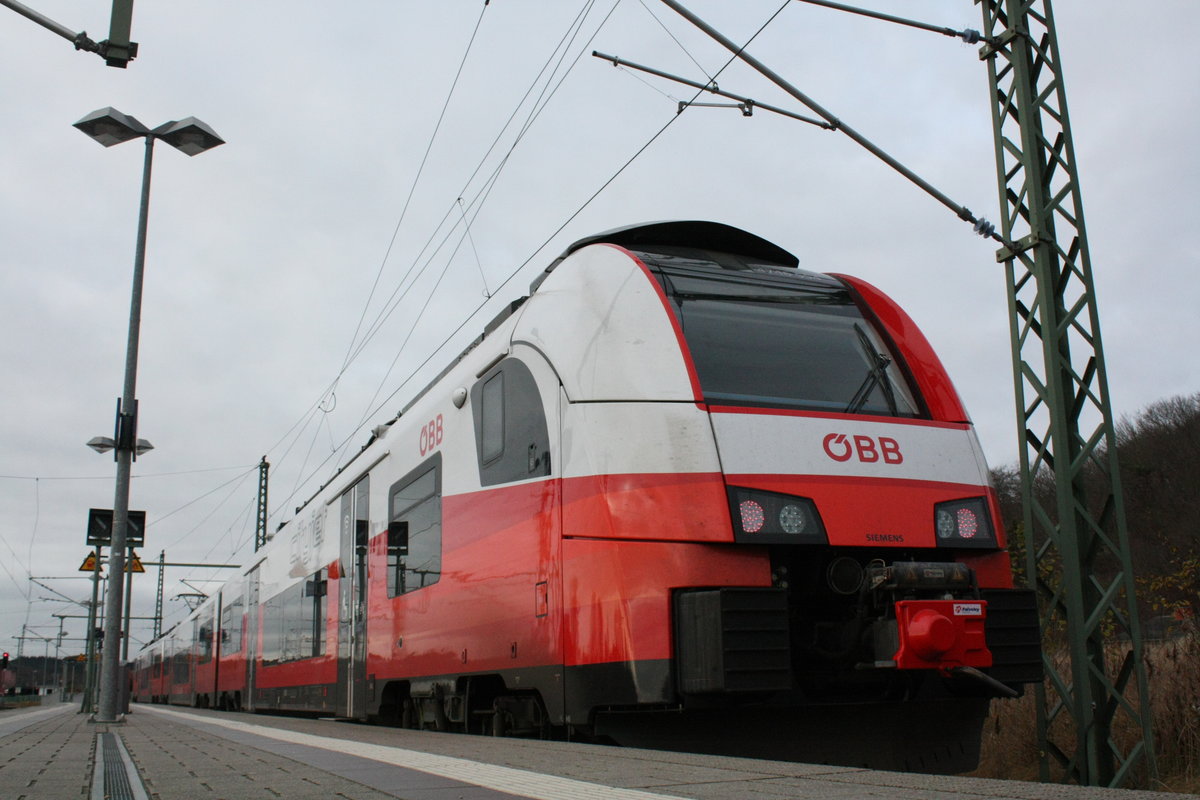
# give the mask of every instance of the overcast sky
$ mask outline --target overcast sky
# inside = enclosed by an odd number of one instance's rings
[[[767,113],[696,107],[675,118],[686,88],[621,70],[586,54],[594,49],[700,80],[720,69],[729,55],[656,0],[457,0],[437,3],[177,0],[135,5],[133,29],[141,54],[126,70],[115,69],[5,8],[0,8],[4,61],[0,87],[0,362],[7,383],[0,414],[0,646],[14,653],[23,623],[43,637],[59,630],[51,614],[84,613],[55,594],[83,601],[86,509],[112,507],[115,463],[83,446],[94,435],[111,435],[122,375],[143,149],[137,141],[105,150],[70,126],[92,110],[111,105],[149,125],[196,115],[229,143],[191,159],[163,144],[156,147],[139,371],[140,434],[156,446],[134,466],[131,506],[149,515],[145,560],[244,563],[252,549],[257,461],[270,459],[272,530],[366,440],[369,428],[391,417],[568,243],[596,231],[651,219],[710,219],[746,228],[794,252],[805,268],[861,276],[895,297],[922,327],[952,373],[993,465],[1014,463],[1017,455],[1004,276],[992,243],[845,137]],[[1124,416],[1164,397],[1200,390],[1195,349],[1200,333],[1196,224],[1198,73],[1191,36],[1200,26],[1200,4],[1187,0],[1127,2],[1058,3],[1057,19],[1114,406]],[[999,221],[986,69],[972,46],[950,38],[793,2],[757,37],[749,51],[975,214]],[[779,8],[780,0],[690,0],[689,7],[736,41],[745,41]],[[982,27],[971,0],[864,0],[864,5],[949,27]],[[107,0],[26,0],[36,10],[99,41],[107,35]],[[179,593],[213,589],[219,571],[173,568],[166,577],[166,627],[187,613]],[[804,111],[758,74],[734,64],[718,78],[722,89]],[[155,569],[135,585],[135,616],[153,614]],[[591,202],[586,202],[673,118],[674,122]],[[133,627],[135,641],[149,638],[149,621]],[[66,620],[70,636],[83,636],[82,620]]]

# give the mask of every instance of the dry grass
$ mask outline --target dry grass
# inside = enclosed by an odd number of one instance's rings
[[[1146,663],[1152,701],[1153,727],[1159,777],[1149,788],[1188,793],[1200,793],[1200,635],[1192,634],[1171,640],[1146,644]],[[1030,691],[1024,698],[1010,701],[994,701],[983,735],[981,763],[973,776],[1017,780],[1039,780],[1039,758],[1037,745],[1035,696]],[[1128,716],[1119,714],[1114,722],[1113,736],[1125,752],[1140,735]],[[1073,735],[1064,716],[1060,715],[1063,724],[1052,727],[1051,738],[1065,747],[1073,747]],[[1052,765],[1051,780],[1062,779],[1054,774]],[[1109,673],[1115,674],[1115,663]]]

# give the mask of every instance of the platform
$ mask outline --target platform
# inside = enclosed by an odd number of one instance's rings
[[[1187,795],[922,775],[556,742],[503,739],[401,730],[333,721],[221,713],[137,704],[122,724],[92,724],[73,704],[0,712],[0,798],[7,800],[259,800],[387,800],[508,800],[515,797],[543,800],[769,800],[773,798],[895,798],[906,800],[1087,798],[1091,800],[1177,800]]]

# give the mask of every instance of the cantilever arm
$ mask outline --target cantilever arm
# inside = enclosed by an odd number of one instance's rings
[[[76,32],[15,0],[0,0],[0,5],[5,6],[58,35],[72,42],[76,49],[96,53],[105,59],[108,65],[124,68],[128,62],[136,57],[138,44],[129,41],[133,0],[114,0],[110,35],[110,39],[98,43],[91,39],[85,31]]]

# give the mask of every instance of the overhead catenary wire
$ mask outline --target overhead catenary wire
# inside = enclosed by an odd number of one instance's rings
[[[1011,246],[1001,235],[996,233],[994,225],[983,218],[978,218],[966,207],[956,202],[841,120],[745,50],[746,45],[738,45],[675,0],[660,0],[743,61],[759,72],[831,125],[833,129],[842,132],[862,147],[898,172],[956,214],[962,220],[972,224],[975,232],[986,238],[991,238],[1007,246]]]
[[[233,465],[225,467],[216,467],[156,473],[140,473],[131,475],[131,479],[136,479],[190,475],[214,472],[248,469],[248,465]],[[83,476],[34,476],[0,475],[0,480],[56,481],[106,481],[111,482],[113,479],[111,475]]]
[[[397,287],[369,327],[367,332],[360,341],[358,336],[362,329],[362,325],[378,286],[384,268],[390,256],[421,176],[450,102],[479,30],[487,3],[485,2],[485,7],[481,12],[461,60],[454,80],[445,100],[437,123],[427,145],[421,164],[410,188],[409,193],[379,267],[372,289],[364,306],[341,368],[338,373],[318,400],[305,413],[300,420],[293,424],[281,440],[268,450],[269,452],[275,449],[295,431],[297,427],[307,427],[307,422],[320,406],[324,398],[334,391],[338,383],[350,365],[363,351],[368,343],[381,328],[386,320],[415,283],[420,274],[404,289],[405,282],[411,274],[412,270],[421,259],[421,255],[426,251],[442,224],[437,226],[418,255],[398,283]],[[292,492],[277,508],[282,508],[287,506],[298,491],[301,484],[309,479],[304,477],[304,467],[298,470],[298,481]],[[584,8],[590,7],[592,0]],[[335,452],[338,448],[332,448]],[[400,293],[399,299],[396,294]],[[291,450],[290,445],[287,452]],[[494,149],[495,141],[492,146]]]
[[[207,497],[236,482],[244,480],[247,476],[257,471],[258,467],[255,465],[247,470],[243,473],[221,484],[177,507],[171,511],[147,523],[147,527],[151,527],[158,524],[191,506]],[[182,540],[178,540],[173,544],[177,544]]]
[[[247,478],[256,471],[256,468],[244,473],[236,478],[181,507],[159,519],[159,522],[197,501],[215,493],[226,486],[233,485],[229,493],[218,503],[203,518],[168,547],[173,547],[192,535],[212,517],[238,490]]]
[[[639,3],[646,12],[675,43],[680,49],[692,62],[710,81],[714,80],[713,76],[709,76],[708,72],[683,44],[679,39],[661,19],[654,12],[647,4],[645,0],[639,0]]]
[[[296,428],[304,423],[308,416],[316,411],[325,397],[331,392],[346,369],[363,351],[367,343],[377,334],[385,320],[396,307],[398,299],[402,300],[405,295],[400,293],[403,289],[406,294],[405,283],[411,273],[411,266],[409,271],[402,277],[388,302],[384,304],[384,309],[377,314],[375,319],[368,328],[368,333],[359,341],[356,332],[355,339],[357,346],[352,345],[352,351],[339,372],[301,419],[294,423],[288,431],[268,452],[276,448],[291,435]],[[518,103],[484,155],[480,160],[471,176],[467,180],[466,185],[470,184],[478,174],[483,165],[503,136],[522,106],[539,83],[544,72],[555,60],[556,55],[576,36],[590,9],[594,6],[595,0],[590,0],[581,9],[569,26],[567,31],[558,43],[522,98]],[[452,206],[430,236],[418,254],[414,259],[413,264],[419,263],[424,254],[437,236],[438,232],[454,208]],[[606,16],[604,22],[610,17],[619,3],[617,0]],[[523,129],[518,135],[518,141],[524,133]],[[389,245],[389,255],[391,251],[391,245]],[[558,61],[561,65],[561,56]],[[393,233],[393,241],[396,234]],[[528,120],[525,127],[528,127]],[[397,294],[401,295],[397,299]]]
[[[0,559],[0,567],[9,578],[19,593],[28,600],[28,589],[24,587],[22,582],[16,577],[8,567],[6,559]]]
[[[471,219],[480,212],[476,205],[490,192],[509,157],[580,59],[587,47],[608,21],[621,2],[616,0],[589,38],[588,42],[551,90],[548,86],[561,66],[573,42],[578,36],[596,0],[589,0],[576,16],[496,136],[467,181],[459,196],[466,196],[466,188],[478,175],[483,166],[542,79],[551,64],[555,64],[532,108],[505,154],[467,206],[468,210],[474,208]],[[448,206],[441,221],[434,229],[389,300],[377,315],[351,356],[351,362],[359,357],[366,346],[409,293],[453,233],[453,227],[443,234],[440,243],[414,276],[413,269],[421,261],[457,207],[457,200]],[[383,404],[374,408],[368,407],[357,425],[338,447],[339,452],[349,446],[364,424],[382,408]],[[297,485],[306,485],[335,454],[331,453],[310,473],[301,475]],[[269,513],[274,517],[279,510],[290,506],[298,489],[294,490]],[[466,316],[464,325],[482,308],[482,304]],[[400,386],[406,386],[411,376]],[[293,432],[300,423],[292,425]],[[433,351],[438,352],[445,342]],[[491,296],[495,296],[498,289],[492,291]],[[342,372],[331,385],[335,385]]]
[[[615,172],[578,207],[518,265],[509,274],[495,291],[494,297],[531,262],[584,210],[672,125],[679,119],[679,115],[675,114],[628,158]],[[463,322],[448,335],[437,347],[433,348],[429,356],[411,372],[407,378],[375,409],[375,413],[394,398],[407,384],[483,309],[486,303],[481,303],[464,318]],[[748,46],[787,6],[787,2],[774,12],[750,38],[743,47]],[[732,63],[735,57],[731,57],[714,76],[714,80]]]
[[[460,191],[458,196],[463,197],[472,183],[530,95],[540,82],[551,62],[558,61],[547,80],[547,86],[557,71],[571,43],[578,34],[590,9],[595,5],[594,0],[589,0],[572,22],[511,114]],[[353,355],[352,359],[359,356],[369,341],[379,332],[383,324],[411,289],[411,282],[406,288],[404,284],[413,271],[411,267],[400,280],[383,310],[378,313]],[[522,139],[549,99],[544,88],[533,104],[534,110],[526,119],[505,156],[501,160],[500,165],[485,182],[485,186],[493,182],[515,147]],[[413,266],[420,262],[454,211],[452,203],[413,261]],[[602,28],[619,4],[617,0],[597,29]],[[442,239],[442,245],[452,233],[448,231]],[[423,274],[423,270],[417,274],[412,283]],[[550,97],[558,90],[556,86]],[[475,204],[474,198],[468,207]]]
[[[619,4],[619,0],[613,5],[592,34],[588,41],[576,56],[570,65],[550,90],[550,83],[565,59],[570,49],[570,45],[578,35],[586,18],[587,13],[595,2],[590,2],[583,8],[568,31],[552,53],[547,63],[539,73],[535,82],[525,94],[518,105],[518,109],[528,97],[540,77],[545,73],[545,69],[549,62],[555,60],[555,55],[561,53],[557,58],[557,62],[540,94],[535,101],[529,114],[513,141],[508,150],[472,200],[470,205],[473,209],[472,220],[480,213],[484,201],[494,187],[499,176],[515,149],[561,87],[566,78],[578,63],[595,37],[608,21]],[[420,367],[400,384],[389,396],[387,402],[402,390],[417,372],[427,364],[428,358]],[[382,404],[372,409],[368,403],[368,408],[359,424],[359,428],[369,418],[375,415],[382,408]],[[434,252],[434,256],[446,244],[453,230],[447,232],[438,247]],[[486,304],[481,304],[467,316],[467,320],[471,319]],[[432,261],[432,255],[418,274],[420,276]],[[504,129],[506,129],[515,116],[515,111],[505,123]],[[409,336],[404,340],[406,345],[415,327],[410,327]],[[478,175],[479,167],[477,167],[468,182]],[[488,150],[489,154],[495,148],[496,139]],[[396,362],[395,358],[389,368],[389,375]],[[378,396],[378,391],[382,389],[382,381],[372,401]],[[437,352],[446,344],[444,342],[433,351]],[[428,298],[421,312],[422,316],[428,303]],[[448,212],[443,218],[443,224],[449,216]],[[469,232],[470,220],[465,223]],[[496,292],[492,292],[489,298],[499,292],[499,287]],[[461,245],[461,238],[459,244],[455,249],[455,253]],[[441,281],[441,275],[438,280],[439,285]],[[394,304],[389,313],[395,308]],[[452,253],[449,258],[454,258]],[[446,273],[443,269],[442,276]],[[404,345],[399,349],[403,350]]]
[[[38,478],[34,478],[35,500],[33,531],[31,535],[29,557],[23,562],[5,536],[0,532],[0,540],[12,556],[12,562],[19,570],[24,572],[27,579],[32,575],[32,550],[40,516],[40,486]],[[31,591],[26,580],[22,581],[9,569],[7,559],[0,559],[0,567],[10,579],[17,590],[26,601],[25,623],[28,623],[31,604]]]
[[[408,194],[377,270],[373,284],[366,300],[337,374],[320,395],[278,441],[268,449],[268,453],[275,450],[299,428],[298,438],[325,401],[335,390],[341,378],[361,350],[364,343],[359,343],[358,338],[387,263],[389,259],[436,140],[447,111],[479,30],[489,3],[485,0],[468,41],[454,79],[443,103],[441,111],[428,140],[423,157],[409,189]],[[283,458],[287,457],[295,443],[295,439],[285,452]],[[320,430],[319,426],[314,432],[314,442],[310,444],[309,453]],[[303,475],[303,466],[297,473]],[[299,489],[297,485],[290,497]],[[407,274],[401,280],[401,284],[407,278]]]
[[[467,61],[489,4],[488,0],[485,0],[479,14],[451,85],[447,93],[437,120],[427,143],[426,148],[385,252],[376,275],[374,283],[365,303],[342,365],[343,372],[347,367],[364,319],[400,230],[402,226],[433,147]]]

